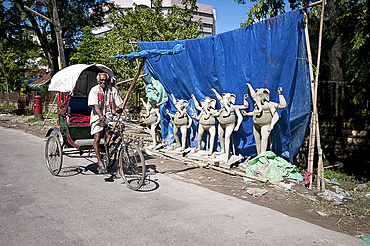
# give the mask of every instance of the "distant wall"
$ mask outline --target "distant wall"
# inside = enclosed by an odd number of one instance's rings
[[[4,93],[0,93],[0,106],[3,106],[7,104],[11,104],[15,105],[16,108],[21,109],[29,108],[29,109],[33,110],[34,105],[34,101],[33,100],[35,95],[40,95],[42,99],[42,110],[45,111],[49,111],[55,97],[55,93],[49,92],[35,91],[33,91],[26,94],[21,94],[17,92]]]

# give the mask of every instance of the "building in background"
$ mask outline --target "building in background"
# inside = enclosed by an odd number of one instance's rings
[[[217,34],[216,33],[216,15],[215,11],[212,6],[199,3],[196,4],[198,8],[193,14],[193,20],[195,21],[200,20],[203,25],[203,29],[201,37],[205,37]],[[107,2],[114,4],[119,8],[125,8],[132,9],[134,4],[141,8],[152,8],[152,0],[111,0]],[[95,28],[91,31],[95,37],[104,36],[106,32],[109,32],[110,30],[109,26],[111,25],[108,21],[101,27]],[[170,10],[171,10],[173,5],[182,6],[181,0],[163,0],[162,9],[165,14]]]

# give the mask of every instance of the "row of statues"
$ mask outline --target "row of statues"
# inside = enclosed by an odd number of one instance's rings
[[[253,118],[253,134],[255,139],[257,154],[267,150],[268,139],[271,132],[279,118],[276,109],[282,109],[286,107],[286,101],[282,93],[282,87],[278,88],[279,98],[279,103],[269,101],[270,93],[268,89],[264,88],[254,90],[251,85],[247,82],[251,97],[255,103],[253,111],[249,112],[244,111],[249,105],[247,99],[249,94],[245,94],[243,100],[243,105],[235,105],[236,95],[231,93],[223,93],[221,96],[215,89],[211,89],[222,107],[216,110],[216,100],[207,96],[203,99],[199,103],[193,94],[191,96],[194,102],[195,108],[199,111],[199,115],[193,114],[190,116],[187,110],[188,101],[183,99],[176,99],[172,93],[171,96],[176,109],[176,114],[171,114],[167,108],[166,113],[173,122],[173,131],[175,140],[180,151],[185,150],[187,141],[187,132],[192,124],[193,119],[198,122],[198,142],[197,151],[201,150],[203,134],[208,132],[209,146],[206,142],[206,151],[209,156],[213,153],[214,145],[216,134],[216,121],[219,122],[217,131],[221,147],[220,155],[223,155],[223,161],[227,162],[230,156],[230,151],[232,135],[233,131],[238,131],[243,120],[243,116],[248,116]],[[153,146],[157,145],[156,129],[160,121],[160,116],[159,109],[150,103],[146,103],[141,99],[146,109],[146,114],[142,118],[144,123],[149,127],[153,140]],[[181,141],[178,135],[180,130],[181,136]]]

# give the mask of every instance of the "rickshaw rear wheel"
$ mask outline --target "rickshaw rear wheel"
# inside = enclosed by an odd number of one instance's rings
[[[55,176],[59,174],[60,170],[61,170],[63,157],[62,156],[62,147],[60,141],[56,136],[52,135],[47,139],[45,147],[45,156],[46,164],[51,174]]]
[[[129,144],[123,145],[120,151],[119,156],[119,166],[118,166],[121,176],[127,187],[133,190],[137,190],[141,188],[145,179],[146,175],[146,169],[145,160],[141,150],[136,144],[131,143]]]

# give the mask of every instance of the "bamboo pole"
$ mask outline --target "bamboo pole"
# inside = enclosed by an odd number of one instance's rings
[[[46,117],[43,123],[42,127],[44,127],[45,124],[51,112],[52,108],[53,108],[57,98],[58,97],[58,93],[56,93],[56,94],[53,101],[52,105],[49,110],[47,115],[46,116]]]
[[[123,109],[127,103],[128,100],[131,94],[135,84],[144,65],[146,60],[146,58],[144,57],[141,62],[139,66],[135,76],[132,83],[131,84],[123,101]],[[112,128],[112,131],[114,131],[118,122],[118,121],[122,115],[122,113],[117,115],[117,118]],[[109,143],[111,136],[109,136],[107,142]]]
[[[133,52],[135,52],[135,47],[134,49],[133,43],[136,43],[137,45],[137,42],[132,42],[131,39],[129,41]],[[137,58],[136,61],[136,62],[139,67],[139,62]],[[144,86],[146,90],[146,85],[144,81]],[[142,70],[140,73],[142,74]]]
[[[307,11],[305,8],[303,11],[304,24],[305,24],[304,28],[305,32],[306,46],[307,55],[308,59],[309,71],[311,87],[311,92],[312,102],[315,101],[315,97],[314,88],[315,87],[314,80],[313,68],[312,55],[311,51],[309,35],[308,26],[308,18]],[[310,125],[309,150],[308,155],[307,171],[309,172],[313,172],[314,153],[316,137],[315,131],[316,129],[313,122],[314,116],[312,110],[311,114]],[[312,189],[312,174],[309,178],[310,182],[309,185],[309,189]]]
[[[315,75],[315,91],[314,112],[314,122],[316,129],[317,146],[318,154],[318,173],[317,184],[317,188],[324,192],[325,188],[325,181],[324,176],[323,161],[322,157],[323,153],[322,151],[320,138],[319,125],[317,109],[317,101],[318,81],[320,65],[321,51],[322,40],[323,22],[324,15],[325,5],[326,4],[322,3],[322,9],[320,23],[319,39],[318,44],[318,53],[316,70]]]
[[[123,106],[124,108],[128,100],[130,95],[131,95],[132,91],[137,80],[138,79],[142,69],[145,63],[146,59],[145,57],[144,57],[141,62],[139,66],[136,74],[134,78],[132,83],[131,84],[125,97],[123,102]]]
[[[300,10],[307,10],[305,9],[310,8],[314,6],[318,5],[322,3],[322,1],[320,0],[321,1],[317,1],[313,3],[309,4],[305,4],[304,6],[300,7]]]
[[[133,78],[130,79],[118,82],[117,81],[117,85],[127,82],[129,82],[135,79]],[[139,78],[141,78],[146,76],[149,74],[142,74],[144,75],[139,75],[138,79]]]

